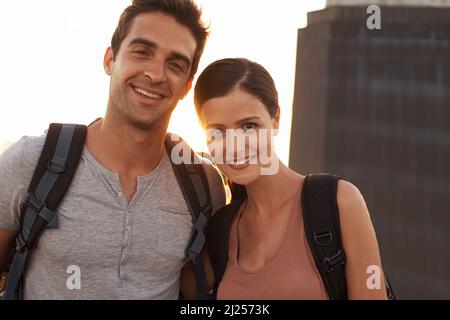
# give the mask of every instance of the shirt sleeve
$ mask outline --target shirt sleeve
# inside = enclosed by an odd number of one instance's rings
[[[20,191],[18,185],[19,173],[17,164],[19,160],[18,158],[22,148],[22,141],[19,141],[11,146],[0,155],[0,229],[4,229],[12,231],[18,231],[19,227],[19,217]]]
[[[18,231],[20,227],[20,204],[25,195],[43,145],[44,137],[29,137],[25,136],[0,154],[0,229],[4,229],[12,231]]]

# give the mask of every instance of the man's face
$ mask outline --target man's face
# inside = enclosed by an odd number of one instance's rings
[[[110,107],[117,113],[135,127],[145,130],[156,126],[165,125],[169,120],[172,112],[179,100],[185,96],[191,87],[190,71],[196,48],[196,41],[188,28],[180,24],[173,17],[158,12],[142,13],[135,17],[130,27],[129,33],[122,42],[118,53],[113,53],[111,47],[107,49],[104,62],[105,70],[111,77],[109,103]]]

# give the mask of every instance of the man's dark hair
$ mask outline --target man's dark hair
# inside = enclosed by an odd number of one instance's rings
[[[201,9],[195,4],[193,0],[134,0],[130,6],[125,9],[120,18],[118,24],[111,41],[111,47],[115,57],[117,56],[122,42],[128,34],[131,25],[135,17],[142,13],[153,12],[158,12],[166,14],[173,17],[177,22],[189,29],[196,40],[197,44],[190,72],[189,79],[194,76],[198,68],[200,58],[203,52],[208,34],[208,27],[204,25],[201,19]]]

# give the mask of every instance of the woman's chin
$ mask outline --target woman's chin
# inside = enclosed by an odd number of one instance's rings
[[[254,183],[260,176],[260,172],[258,166],[250,165],[246,167],[235,167],[228,165],[224,165],[221,169],[228,178],[235,183],[245,186]]]

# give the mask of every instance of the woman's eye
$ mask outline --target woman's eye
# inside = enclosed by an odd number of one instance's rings
[[[212,132],[214,136],[223,136],[225,134],[225,130],[220,128],[216,128],[215,130],[214,128]]]
[[[243,127],[243,128],[244,131],[253,130],[251,129],[255,130],[257,128],[256,124],[252,123],[247,123],[249,124],[245,124]]]
[[[211,128],[207,130],[207,140],[210,142],[219,139],[223,138],[224,134],[225,134],[225,130],[218,128]]]

